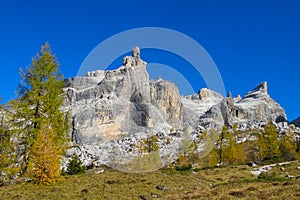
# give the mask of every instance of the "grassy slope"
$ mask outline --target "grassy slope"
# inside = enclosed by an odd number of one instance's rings
[[[296,162],[284,167],[284,171],[281,171],[279,166],[273,169],[279,177],[285,177],[287,173],[296,177],[290,181],[285,180],[275,181],[260,181],[254,176],[250,174],[251,167],[243,165],[201,170],[197,172],[188,171],[182,172],[171,170],[162,170],[150,173],[140,174],[130,174],[109,170],[101,174],[90,174],[74,176],[69,176],[50,186],[41,186],[30,183],[25,183],[0,187],[0,199],[82,199],[140,199],[140,194],[149,197],[152,195],[160,197],[155,199],[252,199],[300,199],[300,170],[295,168],[300,166],[300,162]],[[156,185],[162,185],[168,188],[165,192],[156,189]]]

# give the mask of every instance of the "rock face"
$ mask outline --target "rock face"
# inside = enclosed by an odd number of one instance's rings
[[[243,97],[238,96],[233,98],[231,93],[225,98],[221,95],[207,88],[202,89],[196,94],[184,97],[180,95],[175,84],[161,79],[150,80],[146,68],[146,63],[141,58],[140,49],[136,47],[132,51],[132,55],[124,57],[122,66],[115,70],[105,71],[99,70],[87,73],[85,77],[77,77],[64,80],[66,96],[64,103],[63,110],[71,112],[72,120],[72,135],[74,143],[81,144],[78,148],[69,149],[69,157],[74,153],[78,154],[86,166],[95,166],[106,165],[128,172],[142,172],[154,170],[169,165],[187,150],[194,141],[198,142],[202,132],[212,129],[221,129],[224,124],[230,127],[237,123],[239,130],[248,130],[254,128],[262,129],[269,120],[275,123],[279,134],[290,131],[286,118],[285,110],[268,95],[266,82],[261,83]],[[199,143],[197,149],[198,153],[204,151],[205,145]],[[295,131],[300,135],[300,128],[294,128]],[[251,136],[245,136],[245,140],[252,140]],[[299,127],[299,119],[294,122]],[[67,161],[65,157],[64,167]]]
[[[116,139],[122,135],[126,135],[134,133],[142,132],[153,129],[161,129],[163,126],[176,127],[180,126],[180,117],[183,116],[181,101],[181,97],[175,84],[159,79],[155,81],[150,81],[146,68],[146,64],[140,57],[140,51],[137,47],[132,50],[132,56],[126,56],[123,61],[123,65],[118,70],[88,72],[86,77],[77,77],[65,80],[65,90],[67,95],[64,105],[64,109],[71,109],[73,129],[72,134],[73,139],[78,143],[96,144],[104,140]]]
[[[181,97],[175,84],[160,78],[154,81],[150,80],[146,68],[146,63],[140,58],[140,49],[136,46],[132,51],[132,56],[126,56],[123,60],[123,65],[116,70],[106,71],[99,70],[92,72],[88,72],[85,77],[77,77],[65,80],[65,90],[67,95],[64,105],[64,109],[70,109],[72,114],[72,119],[73,129],[72,134],[73,138],[77,143],[94,144],[100,143],[104,140],[108,141],[119,137],[137,133],[143,133],[150,131],[156,133],[163,129],[180,128],[188,126],[193,130],[197,129],[220,128],[225,124],[231,126],[235,123],[241,124],[246,123],[257,123],[270,121],[277,122],[281,122],[286,121],[286,115],[284,110],[268,95],[266,82],[259,84],[242,98],[240,96],[233,98],[230,92],[226,98],[215,92],[205,88],[200,90],[197,94],[184,97]]]
[[[207,128],[220,128],[224,124],[231,127],[235,123],[239,124],[248,123],[255,123],[272,121],[277,123],[282,122],[286,122],[286,115],[284,109],[276,102],[270,97],[267,91],[267,83],[263,82],[255,87],[254,89],[249,92],[241,99],[237,98],[233,99],[230,94],[229,97],[225,98],[206,112],[204,115],[200,116],[199,124]]]
[[[291,124],[293,124],[298,127],[300,127],[300,117],[298,117],[298,118],[292,121]]]
[[[242,122],[248,121],[252,122],[267,121],[272,121],[277,123],[287,121],[286,119],[286,115],[284,109],[275,101],[270,97],[267,91],[267,84],[268,83],[264,82],[255,87],[255,88],[244,96],[240,101],[236,103],[237,109],[235,112],[235,116],[238,118],[237,122],[241,121]]]
[[[182,97],[182,101],[184,108],[186,112],[186,119],[190,126],[194,128],[194,129],[201,125],[197,123],[199,119],[199,117],[204,115],[211,107],[217,104],[222,101],[223,97],[223,96],[213,91],[206,88],[202,88],[197,94],[188,96],[186,97]]]

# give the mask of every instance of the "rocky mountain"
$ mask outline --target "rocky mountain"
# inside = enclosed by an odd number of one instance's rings
[[[193,140],[197,140],[204,131],[221,129],[224,124],[231,128],[236,122],[241,130],[253,128],[260,128],[271,120],[282,133],[289,130],[284,109],[274,100],[269,95],[266,81],[259,84],[242,98],[239,96],[235,98],[229,93],[228,97],[224,97],[216,92],[206,88],[202,89],[196,94],[188,96],[181,96],[175,83],[158,78],[150,81],[146,67],[147,63],[140,58],[140,49],[136,47],[132,50],[132,55],[124,57],[122,66],[115,70],[88,72],[85,77],[77,77],[64,80],[66,96],[63,109],[70,112],[72,116],[72,137],[74,142],[80,145],[79,149],[71,149],[69,154],[75,153],[79,154],[86,165],[99,165],[103,164],[121,169],[128,171],[149,171],[149,169],[134,168],[132,164],[128,167],[128,163],[144,158],[146,152],[155,151],[152,157],[145,160],[155,160],[156,165],[150,167],[150,171],[169,164],[188,148]],[[204,147],[199,145],[198,150],[202,151]]]
[[[77,77],[65,80],[66,87],[65,90],[67,95],[64,106],[65,109],[71,109],[73,129],[72,135],[74,140],[78,143],[84,143],[93,144],[109,140],[114,139],[134,133],[143,132],[150,130],[158,131],[165,127],[172,128],[170,127],[178,128],[183,121],[184,113],[181,101],[181,97],[175,84],[161,79],[158,79],[154,81],[150,80],[146,68],[146,64],[140,57],[140,52],[139,48],[134,48],[131,56],[124,57],[123,64],[118,70],[88,72],[86,77]]]
[[[234,122],[240,125],[247,123],[254,124],[262,122],[266,123],[266,122],[270,121],[278,123],[281,122],[286,122],[286,115],[284,109],[275,101],[270,97],[267,91],[267,84],[268,83],[264,82],[257,85],[254,89],[249,92],[241,99],[237,98],[233,99],[231,95],[226,98],[224,98],[218,103],[210,108],[205,114],[200,116],[199,124],[207,128],[221,128],[224,124],[228,126],[233,126]]]
[[[259,84],[242,98],[238,97],[234,98],[230,95],[226,98],[215,92],[205,88],[200,90],[197,94],[184,97],[180,95],[175,84],[158,78],[157,80],[149,80],[149,76],[146,69],[146,63],[140,57],[140,49],[134,48],[131,56],[124,57],[123,64],[118,70],[88,72],[86,77],[77,77],[65,80],[67,97],[65,101],[65,108],[72,110],[73,134],[73,139],[78,143],[98,143],[104,140],[116,139],[121,136],[148,131],[152,131],[157,132],[166,128],[182,128],[187,125],[193,129],[200,127],[205,129],[212,128],[220,128],[225,124],[232,127],[234,123],[242,124],[249,123],[256,123],[272,121],[277,123],[286,121],[286,115],[284,109],[268,95],[266,82]]]
[[[293,124],[298,127],[300,127],[300,117],[298,117],[298,118],[292,121],[291,124]]]

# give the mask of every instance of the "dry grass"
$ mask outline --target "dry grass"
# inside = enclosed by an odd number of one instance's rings
[[[141,197],[152,199],[219,199],[287,199],[291,200],[296,199],[300,199],[300,170],[295,168],[300,166],[300,161],[286,166],[283,171],[280,166],[276,167],[272,170],[280,177],[284,177],[288,174],[296,177],[289,181],[263,181],[250,174],[251,167],[243,165],[201,170],[197,172],[188,171],[180,172],[172,170],[160,170],[155,172],[140,174],[131,174],[109,170],[106,171],[102,174],[90,174],[74,176],[68,176],[49,186],[42,186],[31,183],[25,183],[0,187],[0,193],[1,199],[73,199],[135,199],[142,199]],[[156,189],[157,185],[167,186],[166,191]]]

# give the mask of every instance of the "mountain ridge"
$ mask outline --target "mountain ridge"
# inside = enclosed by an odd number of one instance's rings
[[[201,89],[197,94],[186,96],[181,96],[176,85],[172,82],[163,80],[159,78],[155,80],[150,80],[146,67],[147,63],[141,59],[139,47],[135,47],[132,52],[132,56],[126,56],[123,60],[123,65],[116,70],[87,72],[86,77],[77,77],[64,80],[66,85],[66,97],[64,105],[64,109],[71,108],[72,114],[73,133],[72,134],[75,141],[80,143],[85,138],[91,137],[90,142],[94,141],[93,137],[111,139],[118,135],[129,135],[127,134],[153,130],[156,132],[167,127],[170,128],[181,128],[188,126],[194,129],[198,126],[206,128],[220,128],[225,124],[232,127],[234,123],[242,124],[251,122],[255,123],[271,121],[275,123],[283,122],[287,121],[284,109],[274,100],[269,96],[267,83],[263,82],[259,84],[242,98],[238,97],[234,98],[229,93],[229,97],[225,97],[212,90],[205,88]]]
[[[283,135],[290,131],[294,131],[296,140],[300,140],[300,128],[293,128],[288,124],[284,110],[268,93],[268,87],[266,82],[260,83],[243,97],[238,96],[233,98],[230,92],[226,98],[211,89],[203,88],[196,94],[185,96],[180,95],[177,87],[174,83],[162,79],[150,80],[146,67],[147,63],[141,59],[139,48],[134,48],[131,56],[126,56],[123,60],[123,64],[118,69],[105,71],[98,70],[93,72],[88,72],[85,77],[77,77],[64,80],[66,96],[62,110],[71,112],[72,120],[72,129],[71,133],[73,142],[79,145],[80,149],[74,148],[69,150],[68,155],[78,154],[86,166],[92,165],[97,166],[106,165],[124,171],[137,172],[155,170],[168,165],[173,162],[193,144],[197,143],[196,152],[204,156],[212,146],[208,148],[205,143],[201,143],[200,139],[207,133],[220,132],[224,125],[232,129],[236,123],[239,131],[260,130],[270,122],[275,125],[279,135]],[[144,157],[145,155],[150,156],[146,158],[157,162],[146,163],[152,166],[146,169],[144,165],[131,164]],[[239,141],[253,140],[253,135],[243,133]],[[216,140],[217,136],[209,135]],[[68,162],[66,157],[63,166]],[[144,149],[148,149],[146,155]],[[137,163],[145,163],[140,161]]]

